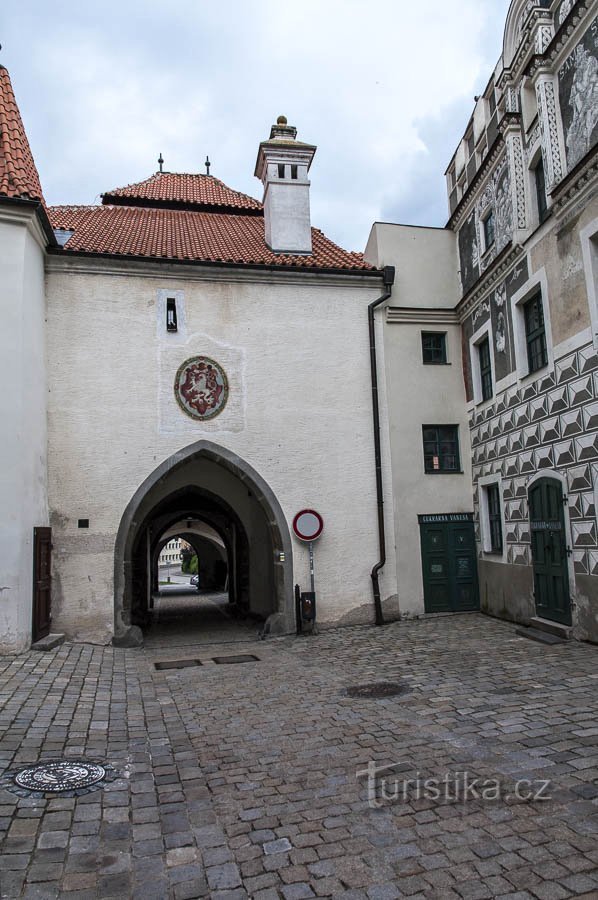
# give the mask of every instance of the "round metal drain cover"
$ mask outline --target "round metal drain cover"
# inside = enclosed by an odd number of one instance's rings
[[[355,698],[363,698],[370,699],[387,698],[397,696],[406,692],[407,688],[403,685],[397,682],[378,682],[374,683],[350,686],[346,691],[347,696]]]
[[[76,790],[89,787],[103,780],[106,776],[106,769],[101,765],[87,762],[53,761],[32,766],[19,771],[14,777],[15,783],[20,787],[28,790],[57,793]]]

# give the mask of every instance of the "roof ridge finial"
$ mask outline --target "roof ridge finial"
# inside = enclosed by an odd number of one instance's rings
[[[163,168],[164,160],[161,152],[160,155],[158,159],[159,168],[159,172],[163,174]]]
[[[206,156],[205,164],[206,168],[206,175],[210,176],[210,169],[211,163],[207,154]]]

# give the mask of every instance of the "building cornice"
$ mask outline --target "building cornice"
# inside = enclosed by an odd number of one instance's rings
[[[573,7],[564,22],[556,32],[543,54],[533,56],[522,74],[533,78],[538,71],[548,66],[552,72],[560,56],[568,51],[570,40],[577,28],[593,5],[593,0],[578,0],[577,4]]]
[[[387,307],[386,320],[387,324],[418,324],[441,325],[459,325],[459,318],[455,308],[429,308],[407,307],[391,307]]]
[[[459,319],[461,323],[477,304],[494,286],[504,279],[510,270],[525,253],[524,248],[519,244],[508,244],[495,260],[476,285],[469,293],[465,295],[456,308]]]
[[[34,201],[23,201],[16,203],[5,198],[0,198],[0,221],[10,224],[25,227],[33,237],[44,252],[48,244],[48,236],[41,223],[38,214],[37,216],[39,204]]]
[[[471,210],[475,202],[477,190],[499,161],[502,153],[506,149],[505,136],[504,132],[513,124],[518,123],[520,119],[520,113],[506,113],[499,126],[499,134],[485,159],[447,223],[446,228],[457,230],[463,220]]]
[[[572,202],[579,200],[582,191],[585,195],[587,187],[598,177],[598,144],[566,177],[555,186],[552,193],[552,205],[551,209],[553,213],[559,215],[565,212]]]
[[[502,90],[509,84],[520,79],[524,73],[526,68],[535,57],[536,26],[543,22],[547,25],[552,25],[553,18],[551,11],[541,7],[537,7],[531,10],[524,25],[525,34],[509,66],[503,69],[497,81],[497,86]],[[539,59],[545,58],[542,54]]]
[[[91,275],[121,277],[142,277],[165,281],[245,283],[262,284],[335,286],[357,288],[374,288],[379,291],[379,283],[383,277],[382,271],[376,269],[358,270],[312,269],[305,267],[277,267],[221,264],[185,261],[168,261],[129,257],[125,258],[106,255],[64,254],[60,251],[46,255],[46,272],[50,274],[59,273],[69,275]]]

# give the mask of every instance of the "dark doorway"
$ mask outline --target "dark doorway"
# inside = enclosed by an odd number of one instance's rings
[[[479,609],[479,599],[475,537],[473,516],[469,514],[435,514],[419,516],[422,557],[425,613],[474,611]]]
[[[32,627],[32,641],[36,642],[50,633],[51,621],[51,527],[34,527],[33,556],[33,604]]]
[[[266,633],[284,633],[293,629],[292,548],[286,519],[271,489],[255,471],[232,452],[206,441],[200,441],[165,461],[145,480],[128,505],[122,518],[115,550],[115,643],[136,644],[142,642],[142,631],[152,623],[152,596],[156,589],[157,558],[161,541],[174,530],[182,536],[195,530],[185,524],[200,522],[217,534],[222,552],[220,564],[215,560],[205,569],[214,589],[225,581],[227,606],[241,617],[250,617],[261,623]],[[200,550],[200,534],[193,539]]]
[[[572,625],[569,585],[567,548],[565,533],[564,506],[562,487],[558,480],[547,478],[542,478],[535,482],[529,490],[529,504],[535,600],[536,612],[538,616],[565,625]]]

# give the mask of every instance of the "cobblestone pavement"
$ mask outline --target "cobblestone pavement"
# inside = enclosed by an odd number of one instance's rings
[[[120,775],[103,789],[77,798],[35,799],[0,790],[0,824],[4,838],[0,854],[1,897],[136,898],[246,898],[298,900],[311,897],[382,900],[405,896],[413,898],[547,900],[571,897],[598,898],[598,647],[576,644],[545,647],[517,637],[512,626],[472,614],[376,628],[352,628],[299,639],[284,638],[250,644],[133,650],[68,645],[46,654],[31,653],[0,661],[0,764],[3,770],[60,756],[110,762]],[[506,792],[520,779],[550,779],[549,800],[417,798],[411,789],[404,798],[369,801],[362,769],[395,763],[399,773],[441,779],[448,773],[500,779]],[[382,699],[348,697],[348,685],[397,680],[405,689],[399,696]],[[153,661],[179,655],[203,659],[203,667],[156,671]],[[260,660],[237,665],[215,665],[211,656],[253,652]]]

